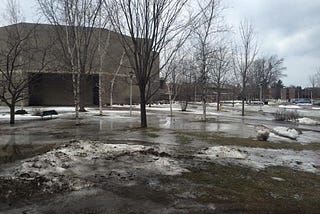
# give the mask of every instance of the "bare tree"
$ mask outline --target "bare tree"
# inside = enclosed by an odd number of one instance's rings
[[[193,31],[194,35],[195,43],[194,47],[196,48],[197,58],[199,69],[200,74],[200,78],[199,82],[201,85],[202,94],[203,116],[203,120],[206,121],[207,90],[209,81],[210,68],[209,63],[214,51],[214,42],[216,41],[217,33],[222,32],[223,30],[221,16],[222,9],[220,0],[207,0],[203,1],[198,0],[197,3],[199,10],[199,16]]]
[[[83,95],[84,95],[83,91],[81,87],[84,75],[90,73],[93,68],[94,54],[97,50],[99,40],[93,39],[94,30],[98,25],[98,20],[101,4],[101,0],[38,0],[39,5],[42,12],[48,21],[55,26],[54,29],[56,37],[63,59],[59,59],[64,62],[63,68],[70,72],[72,77],[76,124],[80,124],[79,115],[79,111],[84,109]]]
[[[315,88],[317,84],[317,79],[316,75],[313,74],[309,76],[309,83],[310,83],[312,88]]]
[[[28,88],[30,83],[34,80],[38,73],[44,70],[48,64],[47,57],[47,51],[51,48],[47,47],[40,48],[38,44],[39,37],[36,30],[37,25],[33,25],[32,27],[21,24],[21,13],[19,9],[19,6],[15,0],[8,0],[7,5],[6,17],[12,25],[7,26],[2,28],[3,31],[1,35],[0,42],[0,79],[1,83],[0,90],[0,100],[6,104],[10,109],[10,124],[15,124],[15,108],[18,102],[22,102],[28,98]]]
[[[313,96],[314,90],[316,87],[320,87],[320,67],[317,68],[315,73],[311,75],[309,75],[309,83],[310,83],[312,88],[311,91],[311,100],[313,100]]]
[[[7,0],[6,3],[6,11],[2,14],[5,20],[8,24],[15,24],[24,21],[25,18],[21,10],[20,5],[18,0]]]
[[[168,71],[168,74],[170,74],[167,79],[167,83],[169,92],[170,111],[172,117],[172,103],[177,100],[179,100],[181,105],[181,110],[186,110],[189,101],[191,100],[194,80],[195,70],[196,72],[196,66],[194,66],[194,59],[189,55],[190,50],[184,50],[183,53],[178,54],[170,63],[169,62],[167,67]]]
[[[271,85],[276,83],[280,78],[285,76],[286,75],[282,72],[287,68],[283,66],[284,59],[282,58],[279,59],[276,55],[273,55],[269,57],[263,57],[255,60],[252,67],[251,68],[250,75],[248,76],[249,82],[249,87],[251,88],[253,97],[258,97],[257,92],[259,92],[259,88],[261,87],[261,93],[263,100],[265,97],[265,92]]]
[[[223,88],[228,82],[230,78],[230,74],[232,62],[231,52],[227,46],[220,46],[215,50],[213,54],[213,58],[210,60],[212,61],[210,66],[212,66],[212,70],[210,74],[210,78],[217,91],[217,111],[220,111],[220,107],[221,93]]]
[[[104,21],[102,21],[102,6],[100,6],[99,11],[98,17],[99,21],[98,22],[99,31],[98,36],[98,44],[99,64],[99,80],[98,84],[99,104],[99,115],[102,116],[103,114],[103,105],[102,100],[103,92],[106,92],[104,87],[103,86],[102,80],[105,73],[103,67],[103,62],[105,58],[107,50],[108,50],[110,42],[110,37],[111,33],[109,30],[108,33],[106,40],[103,40],[102,37],[102,33],[107,25],[109,19],[104,19]]]
[[[318,68],[317,68],[315,73],[309,76],[309,83],[311,84],[312,88],[319,87],[320,85],[320,67]]]
[[[113,76],[113,77],[110,82],[110,107],[112,107],[113,103],[113,96],[114,86],[116,79],[119,74],[119,72],[121,68],[123,65],[125,58],[124,59],[125,55],[125,52],[123,52],[121,56],[119,64],[116,70],[114,71]]]
[[[182,34],[184,29],[183,20],[179,19],[180,13],[188,0],[155,0],[151,1],[145,0],[105,0],[109,14],[112,20],[113,28],[118,34],[135,75],[136,80],[139,88],[140,96],[141,127],[147,127],[146,105],[159,89],[159,69],[160,59],[159,54],[165,49],[170,52],[168,60],[172,57],[183,40],[182,38],[176,45],[171,45],[174,40],[178,40]],[[160,69],[167,62],[162,62]]]
[[[241,93],[242,105],[242,115],[243,117],[245,113],[244,111],[244,107],[246,98],[247,90],[248,75],[255,59],[258,51],[258,49],[255,36],[254,28],[252,24],[246,21],[240,23],[239,31],[240,35],[240,45],[235,48],[234,61],[234,68],[240,80],[240,82],[242,89]]]

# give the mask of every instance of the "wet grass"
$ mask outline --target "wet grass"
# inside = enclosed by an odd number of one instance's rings
[[[265,141],[259,141],[253,138],[243,138],[227,136],[225,134],[218,132],[186,132],[176,131],[177,135],[183,135],[187,136],[192,137],[201,141],[207,142],[211,144],[226,145],[250,147],[257,148],[280,149],[304,150],[320,150],[320,143],[315,142],[313,143],[303,144],[296,142],[279,142],[277,143]]]
[[[175,137],[177,138],[177,142],[184,144],[188,144],[192,142],[194,138],[192,137],[180,134],[179,134]]]
[[[231,165],[222,165],[214,163],[205,163],[194,168],[190,169],[191,173],[186,173],[178,178],[172,179],[170,178],[161,180],[171,187],[169,193],[178,196],[185,192],[192,193],[192,199],[202,204],[215,204],[218,210],[222,212],[269,213],[317,213],[320,209],[319,197],[320,193],[320,176],[315,174],[297,171],[283,167],[274,167],[259,171],[253,169]],[[276,180],[274,177],[284,179],[283,181]]]
[[[156,203],[167,204],[168,206],[173,199],[170,194],[169,194],[165,191],[157,190],[153,190],[141,185],[137,185],[135,186],[125,187],[121,187],[113,191],[119,196],[131,198],[135,200],[147,201],[148,200],[152,201]]]
[[[151,138],[155,138],[159,137],[159,135],[155,133],[149,132],[144,133],[147,134],[145,135]]]

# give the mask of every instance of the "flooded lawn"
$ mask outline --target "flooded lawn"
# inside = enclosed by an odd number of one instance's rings
[[[279,140],[263,142],[256,140],[256,120],[245,120],[211,115],[208,122],[202,122],[199,115],[180,113],[171,118],[165,113],[156,111],[149,114],[149,129],[139,129],[139,115],[129,117],[126,111],[110,111],[103,117],[96,116],[96,112],[84,114],[81,126],[74,126],[74,121],[70,115],[62,115],[56,119],[21,123],[11,128],[1,123],[0,140],[0,213],[317,213],[320,209],[320,145],[313,139],[319,139],[317,132],[307,133],[310,141]],[[264,121],[268,126],[277,125],[269,121]]]

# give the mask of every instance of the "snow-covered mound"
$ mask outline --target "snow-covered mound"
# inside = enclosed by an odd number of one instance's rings
[[[297,121],[297,123],[307,125],[319,125],[320,123],[320,122],[306,117],[302,117],[304,118],[299,118],[295,121]]]
[[[296,130],[291,128],[285,127],[277,127],[273,128],[272,132],[276,134],[277,135],[284,137],[290,138],[291,139],[296,140],[299,135],[299,132]]]
[[[274,149],[256,148],[233,146],[215,146],[213,147],[207,148],[200,151],[196,156],[203,159],[224,164],[238,164],[250,167],[257,169],[263,169],[267,167],[278,166],[289,167],[295,169],[319,174],[320,172],[319,151],[308,151],[310,150],[297,151],[282,149]]]
[[[52,177],[63,175],[68,175],[80,177],[84,177],[102,173],[105,174],[109,168],[113,170],[116,167],[120,169],[127,164],[120,165],[123,161],[125,163],[130,162],[130,169],[125,169],[128,170],[137,169],[144,170],[148,173],[152,173],[168,175],[178,175],[189,170],[182,168],[176,160],[172,159],[170,155],[164,152],[157,151],[155,148],[141,145],[119,144],[106,144],[101,142],[85,141],[73,141],[71,142],[51,151],[26,160],[16,167],[11,170],[11,174],[18,177],[24,174],[47,176]],[[115,167],[112,166],[114,163]]]

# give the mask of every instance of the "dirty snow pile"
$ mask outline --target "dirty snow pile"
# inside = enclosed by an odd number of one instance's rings
[[[257,139],[260,141],[267,141],[267,140],[269,137],[270,133],[269,129],[263,128],[264,129],[259,129],[257,132]]]
[[[135,173],[136,169],[144,172],[144,174],[153,173],[167,175],[178,175],[189,170],[182,168],[176,160],[172,159],[170,154],[158,151],[154,148],[148,146],[124,144],[106,144],[101,142],[83,141],[78,141],[74,140],[58,148],[41,155],[23,161],[18,165],[7,170],[2,176],[18,178],[26,177],[32,179],[41,176],[46,178],[52,184],[59,182],[63,185],[67,185],[69,189],[78,190],[90,186],[86,178],[99,176],[104,177],[108,174],[112,177],[112,172],[117,171],[125,171],[125,174]]]
[[[274,128],[273,128],[272,132],[276,134],[277,135],[284,137],[291,138],[289,139],[296,140],[298,138],[299,134],[300,133],[296,130],[291,128],[285,127],[276,127]]]
[[[170,158],[164,157],[160,157],[158,158],[154,158],[157,159],[153,162],[151,162],[144,167],[144,168],[148,170],[157,172],[164,175],[177,175],[181,174],[185,172],[189,172],[190,171],[186,169],[179,166],[178,162]]]
[[[252,167],[256,169],[261,169],[272,166],[280,166],[289,167],[298,170],[310,172],[320,174],[320,151],[311,151],[305,150],[301,151],[297,151],[281,149],[277,150],[278,149],[252,148],[247,147],[227,146],[214,146],[209,148],[206,148],[198,152],[199,153],[195,156],[205,159],[209,160],[223,164],[227,163],[244,165],[245,166]]]
[[[203,150],[198,153],[200,157],[202,156],[206,156],[212,159],[219,158],[225,158],[240,159],[244,159],[246,156],[247,155],[240,150],[235,148],[224,146],[215,146],[213,147],[207,148]]]
[[[320,123],[320,122],[306,117],[302,117],[304,118],[298,118],[296,121],[297,123],[305,125],[319,125]]]

